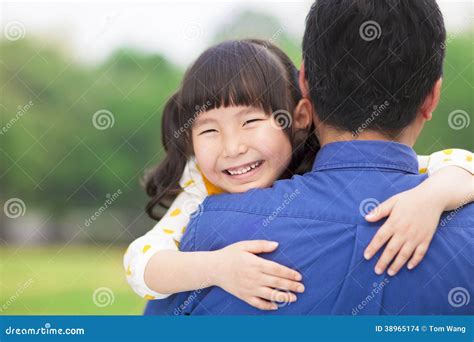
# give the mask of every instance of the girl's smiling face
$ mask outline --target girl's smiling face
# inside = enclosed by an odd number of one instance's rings
[[[235,193],[244,192],[251,189],[268,187],[283,174],[291,160],[292,148],[288,135],[278,125],[272,116],[257,108],[246,106],[232,106],[218,108],[199,114],[192,128],[193,149],[200,169],[208,180],[226,192]]]

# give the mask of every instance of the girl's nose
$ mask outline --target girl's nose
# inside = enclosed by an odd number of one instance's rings
[[[223,144],[223,156],[229,158],[237,157],[238,156],[247,152],[247,144],[243,141],[242,140],[235,137],[231,137],[231,138],[224,139]]]

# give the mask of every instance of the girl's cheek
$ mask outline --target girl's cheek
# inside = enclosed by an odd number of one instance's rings
[[[217,144],[210,144],[202,139],[196,139],[193,145],[196,159],[201,170],[208,178],[213,171],[216,164],[218,157],[218,152],[216,148]]]
[[[286,159],[291,158],[292,149],[290,141],[288,136],[283,130],[278,128],[272,124],[271,125],[268,121],[268,125],[262,126],[260,131],[255,134],[254,138],[255,146],[259,146],[265,154],[269,157],[273,159],[285,160]]]
[[[205,161],[205,152],[204,154],[205,145],[202,143],[200,138],[198,137],[193,140],[193,148],[196,159],[201,167],[202,167],[201,164],[204,165]]]

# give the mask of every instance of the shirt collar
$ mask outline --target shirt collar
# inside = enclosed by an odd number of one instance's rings
[[[418,163],[415,151],[410,146],[399,143],[377,140],[353,140],[355,141],[334,142],[323,146],[317,154],[312,170],[316,171],[333,169],[356,168],[367,168],[388,169],[418,174]]]

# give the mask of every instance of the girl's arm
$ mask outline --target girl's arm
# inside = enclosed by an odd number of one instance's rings
[[[170,252],[177,252],[179,243],[190,218],[190,213],[186,212],[192,202],[197,207],[203,200],[196,195],[183,191],[177,197],[167,212],[159,222],[146,234],[138,238],[130,244],[124,256],[123,262],[128,282],[132,288],[137,294],[146,299],[161,299],[170,296],[158,287],[148,286],[145,281],[146,269],[148,264],[155,254],[163,251]]]
[[[253,240],[235,243],[220,250],[209,252],[197,252],[159,251],[149,261],[145,274],[145,280],[148,286],[164,293],[172,293],[202,289],[211,286],[218,286],[240,299],[257,308],[264,310],[274,310],[278,308],[277,302],[283,302],[287,303],[296,301],[296,295],[290,292],[304,292],[304,286],[299,282],[302,278],[298,272],[274,262],[259,257],[254,254],[273,252],[277,247],[279,243],[262,240]]]
[[[124,265],[129,283],[135,292],[146,299],[161,299],[178,292],[200,289],[211,286],[218,286],[242,300],[255,307],[265,310],[273,310],[278,308],[275,302],[292,302],[296,300],[296,296],[292,292],[304,292],[304,287],[300,282],[302,277],[299,273],[284,266],[257,256],[256,254],[275,251],[278,244],[274,242],[260,240],[244,241],[233,244],[220,250],[209,252],[180,252],[178,249],[185,227],[189,222],[191,213],[182,208],[196,207],[204,200],[194,193],[183,191],[175,200],[166,214],[149,233],[132,242],[124,257]]]
[[[370,259],[386,244],[385,248],[375,267],[375,271],[378,275],[383,273],[390,263],[388,274],[393,277],[408,260],[408,269],[413,269],[422,261],[438,225],[440,217],[443,211],[452,210],[472,202],[474,197],[473,153],[465,150],[455,149],[450,149],[434,153],[428,157],[419,157],[420,173],[429,173],[429,178],[418,186],[412,189],[393,196],[381,204],[367,215],[366,219],[371,222],[375,222],[385,217],[389,216],[387,220],[378,231],[364,252],[364,258]]]

